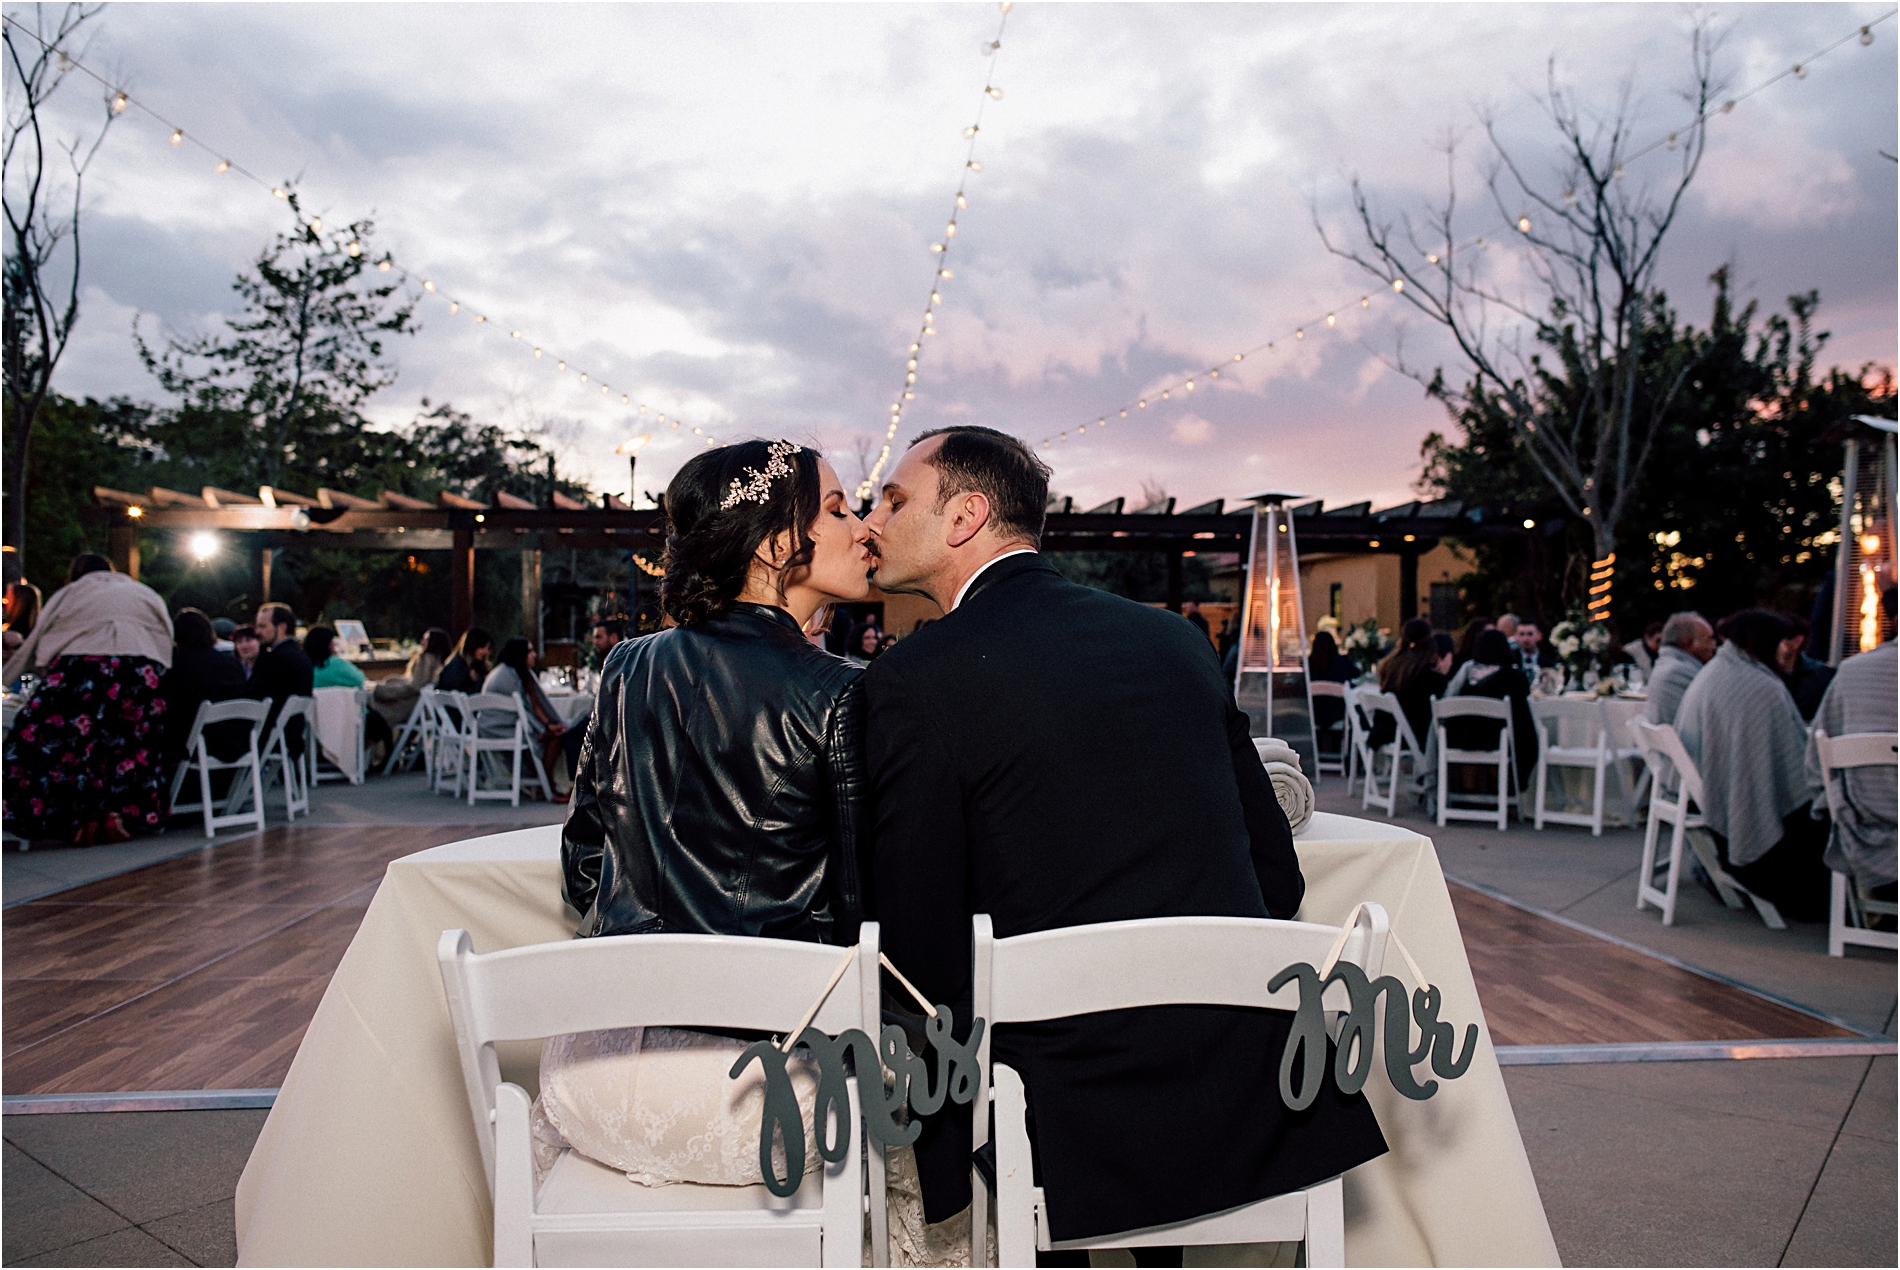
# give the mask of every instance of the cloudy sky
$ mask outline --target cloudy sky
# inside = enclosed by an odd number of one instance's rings
[[[851,481],[880,441],[924,309],[987,71],[997,5],[272,5],[138,3],[108,7],[84,59],[209,146],[269,180],[295,179],[308,207],[332,223],[373,216],[378,246],[439,289],[420,303],[421,334],[396,346],[399,380],[371,403],[379,424],[409,421],[423,396],[551,436],[569,473],[623,491],[620,439],[649,432],[641,485],[655,489],[695,448],[694,425],[718,436],[787,435],[825,446]],[[902,435],[949,421],[981,421],[1037,441],[1108,413],[1113,425],[1050,447],[1056,488],[1087,504],[1157,485],[1188,503],[1278,487],[1342,502],[1408,498],[1420,441],[1445,415],[1384,361],[1399,343],[1421,363],[1446,358],[1432,331],[1321,244],[1313,218],[1348,231],[1347,184],[1356,173],[1383,209],[1415,212],[1444,194],[1446,132],[1460,135],[1461,233],[1494,233],[1502,222],[1476,193],[1487,150],[1474,121],[1488,111],[1533,172],[1553,171],[1553,136],[1536,103],[1548,59],[1586,107],[1608,114],[1626,82],[1639,142],[1682,126],[1692,9],[1679,5],[1022,4],[1009,13],[968,195]],[[1671,237],[1661,281],[1686,318],[1707,321],[1709,272],[1727,262],[1743,294],[1776,308],[1790,292],[1819,288],[1831,362],[1896,361],[1895,151],[1897,22],[1889,20],[1715,121],[1708,156]],[[88,182],[84,318],[57,380],[67,394],[162,396],[134,355],[130,327],[204,332],[235,309],[230,280],[288,220],[283,205],[132,111],[113,129]],[[1885,4],[1732,5],[1708,11],[1723,39],[1716,67],[1737,94],[1892,10]],[[1121,421],[1118,406],[1271,338],[1282,347]],[[1660,151],[1631,165],[1630,181],[1666,182],[1674,156]],[[74,76],[58,104],[91,118],[98,93]],[[594,375],[588,388],[553,369],[557,356]],[[1281,338],[1332,310],[1340,325]]]

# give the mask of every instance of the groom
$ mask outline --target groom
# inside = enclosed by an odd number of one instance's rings
[[[931,597],[946,613],[871,663],[862,680],[875,811],[873,895],[885,950],[931,999],[954,1004],[960,1028],[970,1019],[971,914],[990,913],[998,938],[1066,926],[1165,916],[1294,917],[1304,888],[1289,829],[1208,640],[1179,616],[1071,583],[1039,554],[1049,469],[1020,441],[987,428],[956,427],[923,434],[899,462],[871,516],[880,589]],[[1368,1105],[1331,1085],[1307,1112],[1291,1113],[1278,1098],[1276,1075],[1291,1016],[1286,1012],[1185,1005],[1122,1011],[996,1029],[992,1053],[1023,1075],[1032,1112],[1037,1163],[1054,1239],[1088,1238],[1184,1220],[1323,1181],[1386,1149]],[[927,1220],[943,1221],[970,1202],[970,1121],[946,1113],[933,1119],[916,1147]]]

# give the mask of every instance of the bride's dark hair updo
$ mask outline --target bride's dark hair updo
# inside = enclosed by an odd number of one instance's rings
[[[661,586],[661,608],[683,626],[724,613],[744,588],[759,544],[783,532],[791,533],[794,549],[786,569],[810,564],[814,549],[808,531],[821,509],[817,453],[808,447],[784,457],[792,472],[764,482],[764,499],[741,498],[723,510],[736,482],[742,491],[755,491],[772,463],[771,443],[760,440],[711,449],[687,461],[668,486],[665,503],[668,520]]]

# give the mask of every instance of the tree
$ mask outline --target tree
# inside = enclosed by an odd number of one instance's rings
[[[1706,149],[1706,119],[1720,90],[1713,73],[1714,42],[1700,23],[1691,35],[1688,101],[1695,121],[1667,137],[1667,148],[1678,156],[1674,173],[1656,189],[1626,178],[1626,165],[1652,147],[1635,148],[1630,129],[1631,83],[1624,82],[1613,116],[1593,118],[1558,81],[1553,58],[1540,104],[1558,136],[1558,180],[1546,185],[1502,140],[1495,115],[1481,120],[1493,154],[1486,183],[1491,209],[1525,249],[1538,298],[1508,297],[1487,269],[1484,237],[1471,241],[1457,217],[1457,143],[1447,142],[1447,195],[1422,221],[1381,219],[1357,177],[1352,180],[1352,204],[1363,248],[1337,246],[1315,215],[1315,224],[1328,249],[1376,276],[1451,337],[1469,373],[1448,381],[1442,369],[1397,364],[1454,411],[1479,411],[1507,425],[1534,470],[1568,513],[1587,520],[1596,559],[1615,554],[1654,457],[1662,426],[1696,369],[1692,347],[1668,337],[1654,283],[1664,244]]]
[[[339,481],[364,458],[362,403],[396,379],[384,342],[391,336],[414,333],[413,304],[393,282],[378,283],[362,276],[372,265],[386,273],[390,257],[373,259],[366,245],[374,226],[365,219],[326,233],[318,220],[305,223],[293,191],[288,203],[300,222],[298,232],[280,235],[232,285],[245,302],[242,316],[226,320],[226,332],[187,339],[171,338],[156,352],[133,323],[141,358],[163,387],[185,399],[181,416],[234,434],[235,458],[253,468],[254,484],[279,485],[287,472],[300,471],[326,484],[333,473]]]
[[[0,533],[24,565],[27,492],[31,440],[56,369],[79,317],[82,194],[85,176],[124,100],[108,93],[96,132],[49,142],[41,112],[73,68],[72,52],[79,32],[104,6],[68,3],[49,29],[43,6],[34,5],[31,32],[10,13],[4,27],[5,75],[4,207],[8,233],[0,309],[0,340],[9,416],[4,445],[4,517],[0,519]],[[63,155],[71,178],[70,194],[61,187],[50,150]]]
[[[1695,366],[1654,437],[1654,466],[1660,471],[1697,473],[1694,481],[1652,481],[1633,492],[1615,578],[1616,612],[1626,632],[1683,607],[1718,615],[1757,603],[1804,613],[1832,564],[1831,542],[1838,523],[1840,444],[1822,439],[1836,423],[1856,414],[1893,416],[1894,390],[1892,371],[1872,366],[1816,372],[1829,333],[1813,329],[1820,298],[1814,292],[1788,297],[1788,312],[1757,320],[1755,303],[1735,309],[1725,268],[1712,275],[1714,297],[1707,329],[1678,325],[1663,296],[1654,296],[1646,320],[1652,341],[1674,346],[1656,361]],[[1513,511],[1540,526],[1520,540],[1490,538],[1464,544],[1477,555],[1477,568],[1464,581],[1466,604],[1482,612],[1510,610],[1553,616],[1581,602],[1594,535],[1551,492],[1503,403],[1475,397],[1457,412],[1458,439],[1433,432],[1423,444],[1420,492]],[[1576,390],[1564,376],[1546,373],[1530,389],[1547,398],[1542,408],[1558,413]]]

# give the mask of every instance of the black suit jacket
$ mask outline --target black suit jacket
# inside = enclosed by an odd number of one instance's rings
[[[251,696],[241,667],[234,656],[211,649],[175,647],[171,667],[160,677],[159,692],[168,704],[165,719],[165,758],[171,764],[187,757],[184,745],[201,704]],[[240,721],[212,725],[205,733],[207,747],[215,758],[229,762],[244,753],[244,739],[248,725]]]
[[[1037,554],[996,562],[978,577],[958,609],[884,653],[864,674],[867,746],[875,804],[874,908],[885,952],[933,1000],[955,1004],[960,1029],[969,1021],[971,915],[989,912],[999,938],[1050,928],[1151,917],[1198,915],[1292,918],[1304,889],[1288,826],[1209,641],[1177,616],[1070,583]],[[1055,1238],[1084,1238],[1199,1216],[1331,1177],[1385,1149],[1368,1107],[1332,1089],[1297,1116],[1279,1102],[1276,1075],[1290,1014],[1211,1007],[1156,1007],[997,1029],[993,1053],[1024,1076],[1034,1117],[1037,1160]],[[969,1114],[935,1116],[917,1146],[927,1218],[943,1221],[970,1201]]]
[[[261,651],[248,682],[248,693],[255,698],[270,700],[273,704],[260,735],[260,745],[269,738],[284,700],[293,695],[312,695],[314,669],[307,655],[295,640],[287,638],[271,648]],[[293,757],[301,756],[303,748],[303,722],[294,718],[286,727],[286,741]]]

